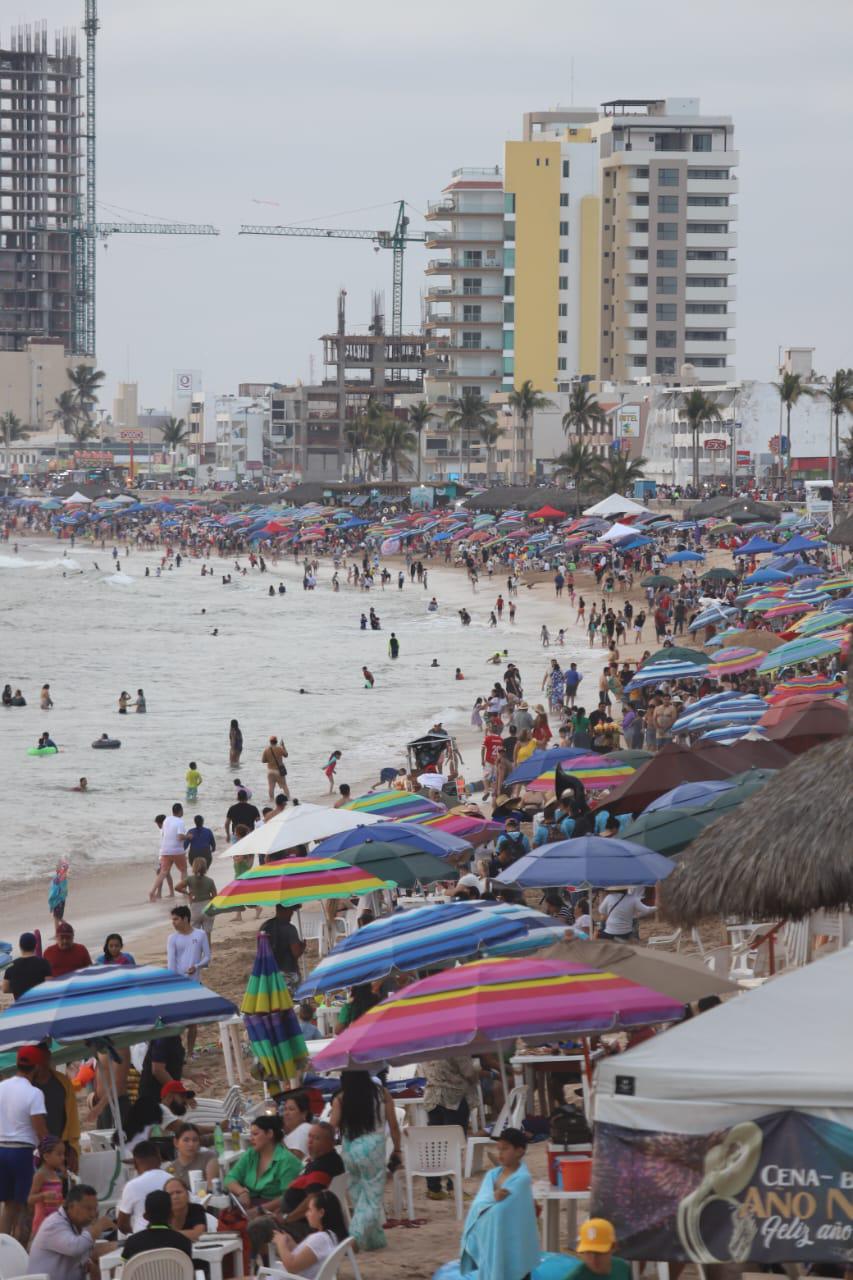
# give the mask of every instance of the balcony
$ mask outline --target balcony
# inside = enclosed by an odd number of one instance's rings
[[[719,206],[705,206],[688,204],[686,212],[688,221],[730,222],[737,219],[739,215],[739,206],[735,205]],[[720,194],[715,192],[710,194]]]
[[[738,264],[736,259],[729,259],[724,261],[706,260],[689,260],[685,261],[686,287],[689,293],[691,275],[712,276],[730,276],[737,273]],[[718,299],[722,300],[717,293],[717,286],[712,286],[713,293]]]
[[[439,219],[451,217],[458,211],[456,201],[452,198],[443,200],[436,202],[430,202],[427,206],[427,211],[425,215],[428,219]]]
[[[736,230],[725,232],[688,232],[685,239],[687,249],[725,249],[737,247],[738,238]]]
[[[438,328],[464,328],[468,327],[480,331],[485,328],[490,328],[499,332],[502,328],[502,320],[500,316],[494,317],[484,317],[478,320],[466,319],[451,315],[435,315],[431,314],[427,318],[425,326],[427,331]]]
[[[736,328],[736,315],[730,308],[726,314],[721,315],[692,313],[685,309],[685,327],[692,330],[703,328],[715,328],[729,330]],[[695,345],[690,342],[691,348]],[[719,301],[718,298],[711,301]],[[688,299],[688,304],[692,300]]]
[[[684,297],[686,302],[700,302],[723,303],[736,300],[737,290],[735,286],[723,287],[691,287],[688,279]]]
[[[649,244],[649,232],[641,232],[633,231],[619,238],[619,247],[626,248],[648,248]]]
[[[690,362],[696,357],[726,356],[733,354],[736,350],[735,340],[719,341],[714,340],[708,341],[691,340],[685,339],[685,350],[684,361]]]
[[[647,340],[640,340],[630,339],[623,343],[623,354],[630,355],[647,355],[649,344]]]
[[[448,230],[438,230],[428,238],[425,242],[427,248],[442,248],[465,244],[480,245],[489,245],[500,249],[501,255],[503,250],[503,240],[502,233],[494,235],[474,234],[463,229],[458,231]]]
[[[485,271],[494,272],[503,272],[503,261],[491,261],[484,263],[479,263],[442,259],[437,260],[429,260],[424,272],[428,275],[448,275],[460,272],[473,272],[478,274]]]
[[[629,286],[625,292],[625,298],[629,301],[644,302],[648,301],[649,291],[647,286]]]
[[[633,177],[627,180],[626,188],[629,193],[642,194],[647,194],[649,191],[649,178],[641,178]]]
[[[739,187],[738,178],[732,176],[724,179],[692,178],[688,176],[687,185],[687,195],[728,195],[737,194]]]

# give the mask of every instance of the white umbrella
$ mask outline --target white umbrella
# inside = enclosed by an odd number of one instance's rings
[[[648,513],[649,509],[643,505],[621,495],[611,494],[606,498],[584,510],[583,515],[595,515],[615,517],[619,515],[635,515],[643,513]]]
[[[246,836],[218,854],[218,858],[232,858],[237,856],[279,853],[295,846],[321,840],[343,831],[384,820],[381,816],[365,812],[330,808],[312,804],[301,804],[288,810],[283,814],[256,828]]]
[[[92,500],[79,492],[80,491],[74,491],[76,492],[64,500],[63,505],[79,505],[83,504],[90,505]]]

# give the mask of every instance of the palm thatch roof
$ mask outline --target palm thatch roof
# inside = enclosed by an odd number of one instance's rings
[[[834,526],[828,535],[828,540],[837,545],[853,546],[853,510],[846,517]]]
[[[711,516],[730,519],[738,523],[749,520],[760,520],[775,521],[779,519],[781,508],[774,504],[756,501],[746,496],[733,497],[722,495],[701,502],[690,508],[686,513],[689,519],[699,519]]]
[[[661,886],[661,910],[668,920],[689,928],[710,917],[734,915],[744,919],[800,919],[817,910],[853,909],[853,857],[850,850],[853,825],[853,716],[846,736],[809,750],[734,811],[708,827],[678,858],[676,868]],[[853,685],[853,661],[848,672],[848,689]]]
[[[463,505],[466,509],[487,512],[496,512],[511,510],[535,511],[545,505],[549,505],[568,514],[573,514],[577,506],[577,499],[574,490],[556,487],[516,486],[498,486],[473,495],[464,501]],[[582,496],[580,501],[583,506],[587,498]]]

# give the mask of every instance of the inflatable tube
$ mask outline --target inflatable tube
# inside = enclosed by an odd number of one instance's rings
[[[58,753],[58,749],[55,747],[46,747],[42,748],[31,748],[27,750],[27,755],[40,757],[47,756],[51,756]]]
[[[100,739],[96,740],[91,744],[94,749],[120,749],[121,743],[119,739],[109,739]]]

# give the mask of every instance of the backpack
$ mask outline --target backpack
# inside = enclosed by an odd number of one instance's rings
[[[549,1118],[550,1140],[555,1143],[566,1145],[577,1145],[590,1143],[592,1139],[591,1130],[580,1106],[576,1104],[562,1104]]]

